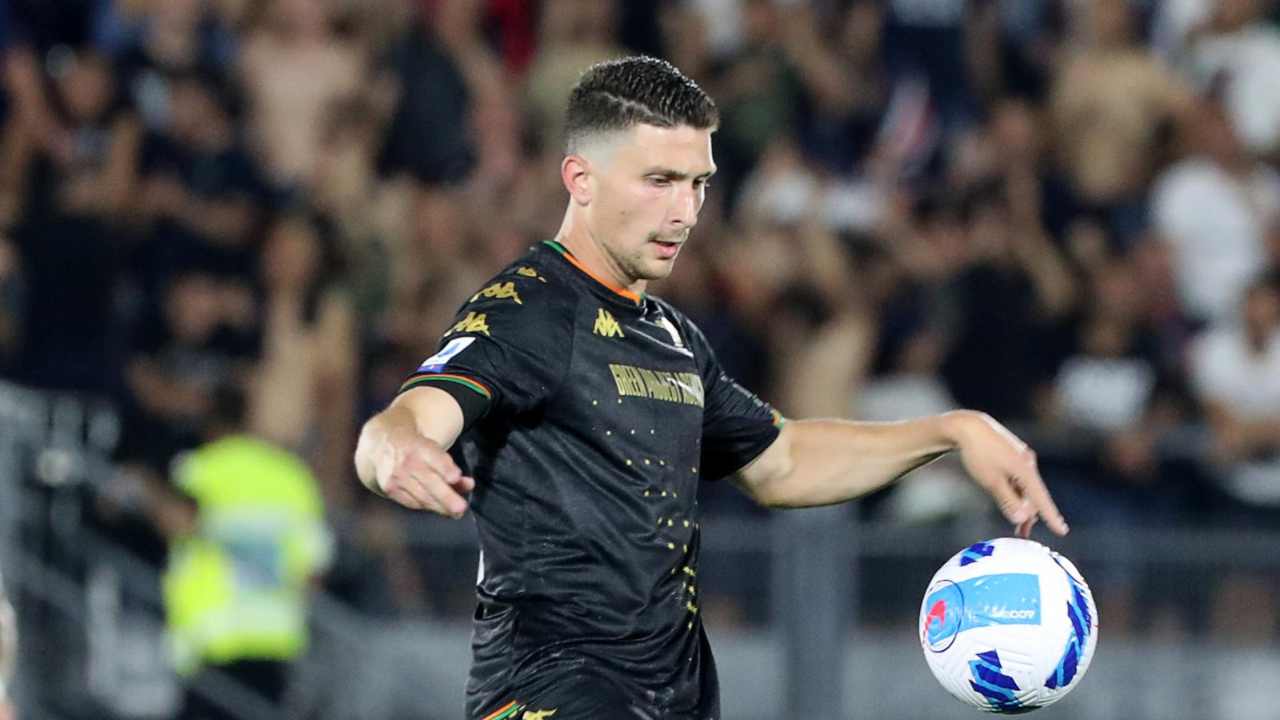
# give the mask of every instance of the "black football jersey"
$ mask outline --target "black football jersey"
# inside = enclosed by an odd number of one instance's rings
[[[714,671],[699,615],[698,562],[700,529],[697,494],[699,483],[729,476],[758,456],[776,439],[782,420],[776,411],[725,375],[702,332],[665,301],[613,288],[594,276],[560,244],[546,241],[492,279],[463,305],[436,351],[405,382],[401,391],[427,384],[450,392],[463,408],[467,426],[452,451],[463,470],[477,480],[470,502],[481,545],[473,666],[467,691],[470,717],[520,701],[519,690],[536,678],[585,666],[613,673],[664,715],[698,716],[717,704]]]

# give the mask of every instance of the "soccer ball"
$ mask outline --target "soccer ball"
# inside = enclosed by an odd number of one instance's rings
[[[1098,618],[1091,592],[1073,563],[1035,541],[1013,538],[1001,538],[973,544],[947,561],[934,576],[924,596],[919,619],[920,638],[927,663],[940,684],[955,697],[985,711],[1006,714],[1024,713],[1057,702],[1079,683],[1090,664],[1098,639]]]

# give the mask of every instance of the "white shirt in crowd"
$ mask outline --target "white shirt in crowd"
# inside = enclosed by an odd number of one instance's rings
[[[1243,330],[1236,325],[1215,327],[1201,335],[1193,344],[1190,357],[1190,374],[1195,391],[1200,398],[1221,403],[1243,420],[1280,419],[1280,332],[1274,333],[1262,353],[1253,353],[1248,346]],[[1254,503],[1272,505],[1280,504],[1280,458],[1242,462],[1230,472],[1229,487],[1237,497]]]
[[[1192,36],[1193,29],[1210,23],[1215,9],[1215,0],[1162,0],[1157,5],[1153,31],[1153,46],[1169,64],[1181,68],[1203,92],[1220,76],[1226,79],[1226,104],[1236,132],[1249,149],[1262,153],[1277,149],[1280,138],[1280,75],[1274,71],[1280,62],[1280,31],[1262,22],[1256,22],[1233,33]]]
[[[1142,419],[1156,385],[1156,375],[1150,364],[1140,359],[1131,357],[1111,358],[1086,355],[1078,355],[1066,360],[1056,377],[1055,390],[1067,420],[1075,425],[1095,430],[1118,431],[1135,426]]]
[[[1276,150],[1280,136],[1280,53],[1280,32],[1269,26],[1253,24],[1234,33],[1205,37],[1194,44],[1190,57],[1190,69],[1199,85],[1206,88],[1216,77],[1225,76],[1225,103],[1234,129],[1247,148],[1261,155]]]
[[[980,516],[986,510],[982,494],[972,482],[968,481],[956,457],[952,456],[914,471],[896,484],[886,502],[886,513],[895,520],[908,523],[922,523],[955,516]],[[937,376],[914,374],[894,374],[875,378],[855,397],[851,407],[851,416],[860,420],[882,422],[903,420],[931,415],[955,409],[957,404],[942,381]]]
[[[1280,210],[1280,177],[1260,163],[1249,176],[1242,179],[1234,177],[1206,158],[1189,158],[1173,165],[1156,180],[1151,197],[1152,220],[1157,231],[1172,245],[1178,289],[1184,307],[1197,316],[1214,321],[1222,321],[1234,315],[1239,306],[1244,288],[1265,268],[1265,232]]]

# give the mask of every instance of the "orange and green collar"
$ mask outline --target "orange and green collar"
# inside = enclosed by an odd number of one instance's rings
[[[616,294],[629,300],[638,305],[642,302],[642,295],[627,289],[619,287],[613,283],[599,276],[588,268],[565,247],[556,240],[547,240],[543,243],[552,248],[576,268],[598,283]]]
[[[514,700],[507,704],[487,716],[482,720],[506,720],[513,719],[516,713],[525,707]]]

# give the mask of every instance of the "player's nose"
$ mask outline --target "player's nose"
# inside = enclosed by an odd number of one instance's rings
[[[677,194],[671,213],[671,224],[681,228],[690,229],[696,225],[701,204],[700,193],[689,186],[682,186]]]

